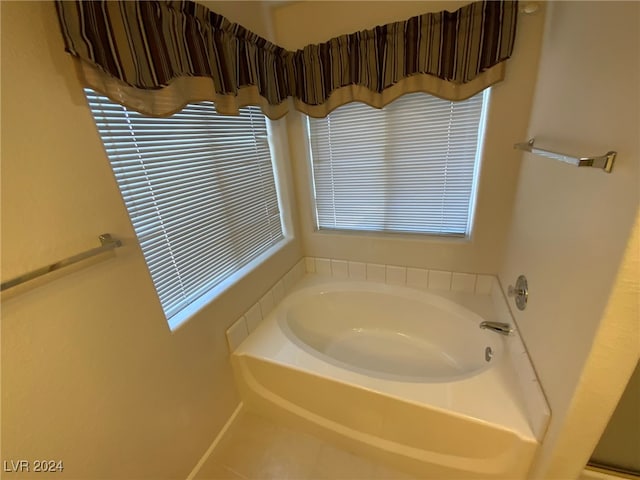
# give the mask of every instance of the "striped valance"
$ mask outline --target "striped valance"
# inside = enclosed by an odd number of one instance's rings
[[[503,79],[504,61],[511,55],[516,31],[517,1],[484,1],[471,3],[453,12],[430,13],[336,38],[295,51],[286,50],[192,1],[57,1],[56,5],[66,49],[76,59],[83,84],[147,115],[164,116],[179,110],[187,103],[205,100],[215,101],[218,112],[235,114],[242,105],[259,105],[268,117],[279,118],[287,112],[287,98],[292,97],[298,110],[315,117],[322,117],[342,104],[358,100],[380,108],[404,93],[422,91],[451,100],[465,99]]]

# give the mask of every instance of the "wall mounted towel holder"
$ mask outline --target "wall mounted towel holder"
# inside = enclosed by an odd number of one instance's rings
[[[534,145],[535,139],[533,138],[525,143],[518,143],[514,144],[514,148],[532,153],[536,155],[560,161],[581,167],[591,167],[603,169],[606,173],[611,173],[617,152],[615,151],[610,151],[601,156],[589,157],[575,157],[539,148]]]
[[[39,268],[8,281],[1,283],[0,288],[0,292],[13,287],[51,272],[55,271],[83,260],[122,246],[122,241],[112,238],[109,232],[98,236],[101,246],[83,252],[69,257],[44,267]]]

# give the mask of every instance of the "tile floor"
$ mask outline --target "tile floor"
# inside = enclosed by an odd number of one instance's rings
[[[238,416],[216,448],[195,476],[196,480],[321,480],[414,480],[411,476],[345,450],[308,434],[279,425],[256,414],[243,410]]]

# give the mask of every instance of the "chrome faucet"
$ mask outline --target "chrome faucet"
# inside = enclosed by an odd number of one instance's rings
[[[503,335],[510,335],[514,330],[510,324],[501,322],[488,321],[484,321],[479,324],[481,329],[488,329]]]

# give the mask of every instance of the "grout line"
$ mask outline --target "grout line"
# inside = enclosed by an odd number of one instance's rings
[[[241,402],[236,408],[215,438],[212,443],[192,470],[187,477],[186,480],[194,480],[196,475],[197,475],[204,464],[208,459],[211,454],[220,442],[225,434],[241,411],[243,407],[243,402]]]

